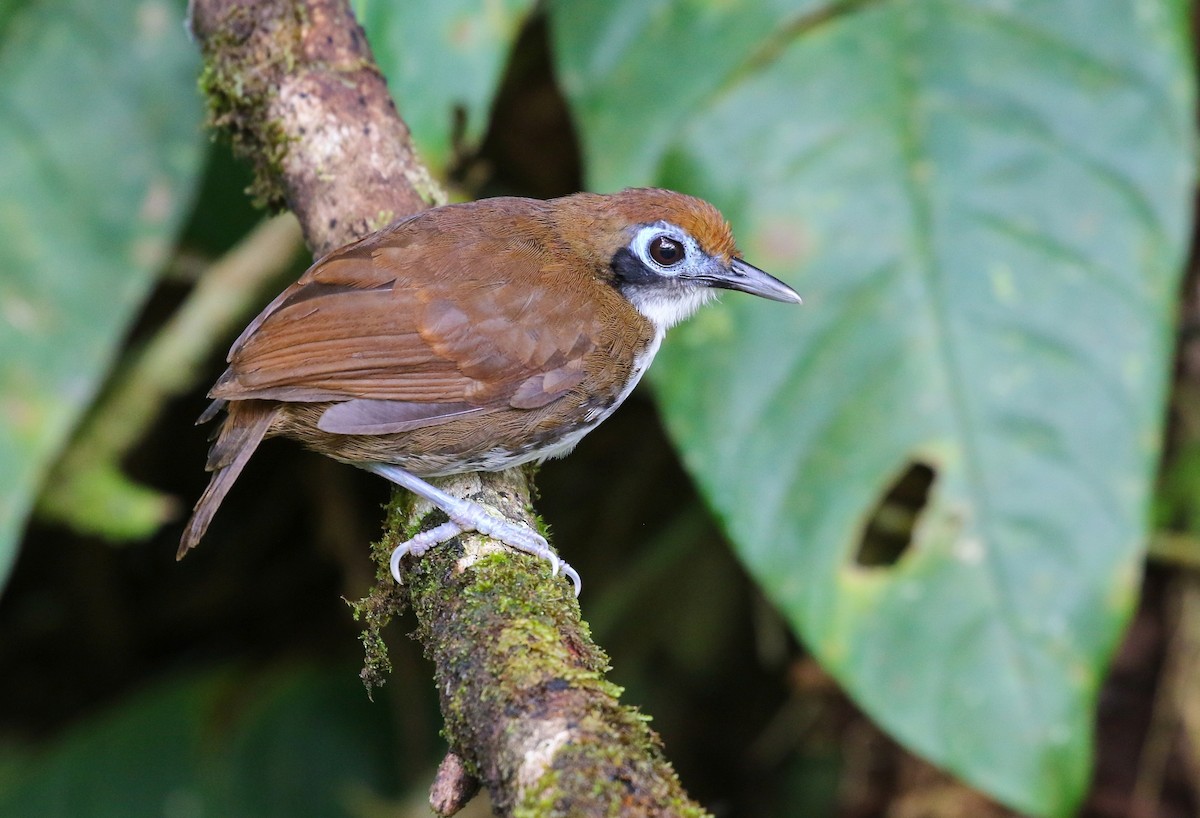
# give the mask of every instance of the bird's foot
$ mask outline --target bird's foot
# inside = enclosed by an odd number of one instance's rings
[[[552,550],[544,537],[527,527],[500,517],[493,509],[481,504],[451,496],[400,468],[387,464],[374,464],[371,470],[428,500],[441,509],[450,517],[450,521],[418,534],[400,545],[394,550],[390,560],[391,573],[400,582],[399,566],[401,559],[408,554],[418,558],[431,548],[465,532],[473,531],[502,542],[512,548],[548,561],[551,565],[553,576],[561,572],[572,580],[576,597],[581,591],[581,579],[578,573]]]
[[[391,557],[390,564],[392,575],[400,582],[399,566],[401,559],[408,554],[418,558],[435,546],[443,543],[462,533],[473,531],[502,542],[511,548],[544,559],[550,563],[553,575],[557,575],[560,571],[572,581],[577,597],[581,589],[581,579],[578,573],[554,552],[543,537],[525,526],[511,522],[498,516],[488,507],[468,501],[461,501],[462,506],[455,508],[450,521],[422,532],[396,547]]]

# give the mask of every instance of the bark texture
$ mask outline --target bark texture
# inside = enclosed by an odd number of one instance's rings
[[[188,23],[206,58],[201,84],[208,95],[212,125],[227,130],[240,154],[252,162],[256,170],[255,195],[268,206],[291,208],[301,223],[307,244],[316,257],[404,216],[445,201],[445,196],[415,155],[406,124],[400,118],[364,36],[347,3],[317,0],[256,0],[192,0]]]
[[[687,798],[644,717],[618,702],[619,690],[604,679],[608,659],[591,640],[567,579],[550,577],[547,564],[476,535],[461,536],[408,568],[404,587],[396,587],[386,565],[392,546],[417,530],[444,522],[444,514],[404,495],[393,502],[384,539],[373,550],[380,583],[356,611],[368,621],[366,683],[380,683],[387,662],[379,654],[378,630],[408,602],[417,614],[419,638],[433,663],[452,755],[443,765],[430,800],[435,810],[448,815],[462,806],[475,778],[487,788],[497,814],[529,816],[698,816],[706,813]],[[266,204],[288,207],[298,215],[308,246],[316,256],[445,198],[418,159],[362,32],[344,0],[193,0],[189,12],[191,29],[206,59],[202,84],[209,98],[212,125],[225,130],[256,171],[255,194]],[[498,474],[468,474],[438,482],[446,491],[487,503],[511,518],[536,526],[526,471],[514,470]]]

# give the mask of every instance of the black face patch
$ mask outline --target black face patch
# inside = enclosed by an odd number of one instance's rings
[[[634,286],[661,283],[663,279],[662,274],[650,268],[627,247],[622,247],[614,255],[610,263],[614,278],[613,283],[619,290],[627,286]]]

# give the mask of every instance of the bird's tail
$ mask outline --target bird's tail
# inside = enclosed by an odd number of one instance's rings
[[[227,415],[209,452],[206,468],[213,473],[208,486],[196,504],[190,520],[183,533],[177,555],[179,560],[201,540],[219,506],[249,459],[268,432],[278,412],[278,405],[267,401],[229,401],[226,407]],[[206,411],[200,422],[210,419],[215,412]],[[215,401],[214,406],[221,408]]]

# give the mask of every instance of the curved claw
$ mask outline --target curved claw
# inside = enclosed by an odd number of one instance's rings
[[[564,575],[571,579],[574,586],[574,595],[577,599],[580,594],[582,586],[581,578],[577,571],[571,567],[568,563],[562,561],[562,567]]]
[[[403,584],[400,574],[400,563],[403,557],[409,553],[409,543],[405,542],[396,547],[393,551],[390,560],[390,567],[391,573],[397,583]]]

